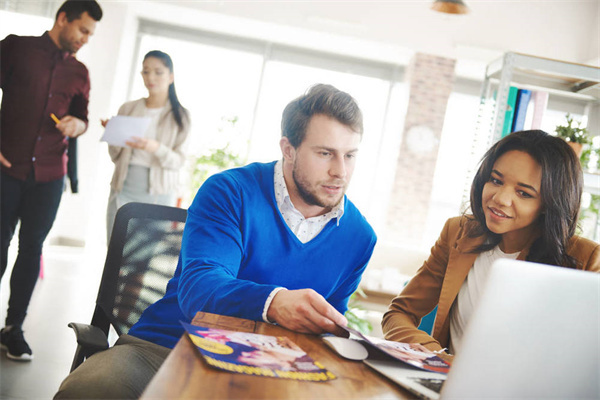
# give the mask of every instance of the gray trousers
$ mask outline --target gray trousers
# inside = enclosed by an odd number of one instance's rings
[[[175,194],[150,194],[150,186],[149,181],[150,169],[146,167],[130,164],[128,170],[121,192],[116,192],[111,188],[107,208],[107,244],[109,243],[114,223],[116,213],[119,208],[125,204],[131,202],[137,202],[170,206],[175,206],[176,198]]]
[[[112,348],[95,354],[85,361],[64,380],[54,398],[59,399],[138,399],[150,381],[169,354],[171,349],[128,335],[122,335]]]

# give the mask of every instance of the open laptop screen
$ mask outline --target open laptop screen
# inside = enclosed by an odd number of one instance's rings
[[[442,392],[442,398],[600,398],[600,274],[501,258],[493,265],[482,297],[466,330],[461,351],[456,357]]]

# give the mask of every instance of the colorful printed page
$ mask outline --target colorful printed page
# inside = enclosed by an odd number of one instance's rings
[[[390,341],[365,335],[349,327],[341,327],[345,330],[352,336],[362,339],[371,345],[391,356],[412,366],[425,370],[434,372],[447,374],[450,368],[449,364],[437,355],[437,353],[431,351],[422,346],[399,342]]]
[[[196,326],[181,322],[190,338],[206,361],[208,365],[225,371],[250,375],[318,382],[331,380],[337,377],[310,357],[299,347],[287,337],[279,337],[243,332],[232,331]]]

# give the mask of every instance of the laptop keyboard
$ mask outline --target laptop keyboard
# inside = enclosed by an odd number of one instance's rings
[[[446,380],[441,379],[421,378],[416,378],[410,377],[410,379],[431,390],[437,393],[441,393],[442,386],[445,381]]]

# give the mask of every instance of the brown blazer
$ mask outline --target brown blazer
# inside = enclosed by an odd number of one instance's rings
[[[388,310],[383,317],[382,326],[386,339],[410,343],[420,343],[433,351],[448,347],[449,339],[450,310],[467,275],[478,255],[468,251],[483,243],[485,237],[470,238],[466,236],[465,227],[466,217],[455,217],[447,221],[427,260],[398,296],[394,298]],[[578,269],[600,272],[600,244],[577,236],[571,239],[567,253],[578,260],[581,265]],[[431,336],[417,329],[422,317],[428,314],[437,304],[438,308],[432,334]],[[529,251],[529,246],[519,254],[518,260],[525,260]]]

